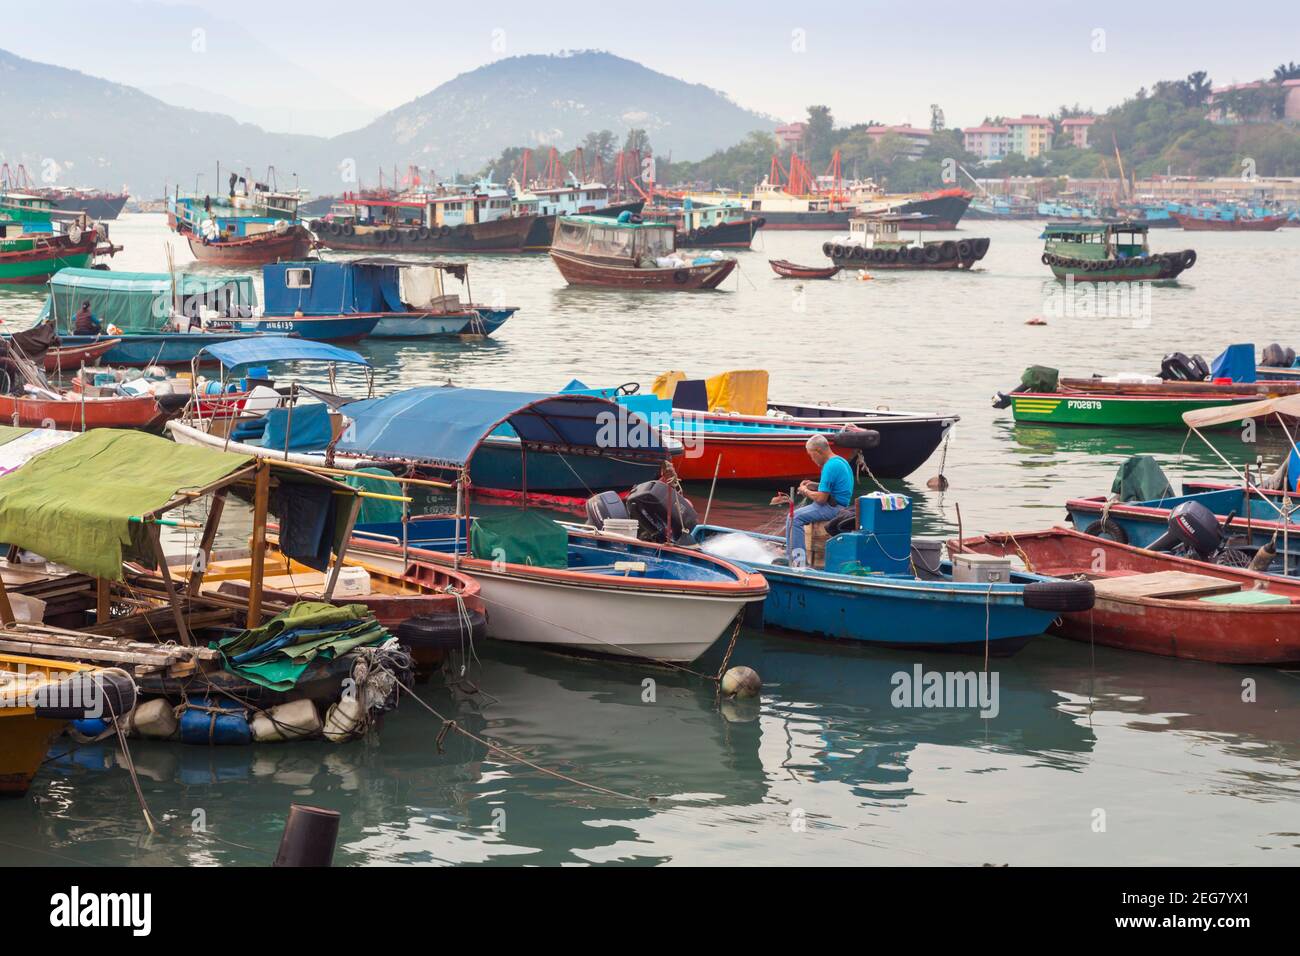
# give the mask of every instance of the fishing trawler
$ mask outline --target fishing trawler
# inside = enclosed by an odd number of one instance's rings
[[[23,285],[42,285],[61,269],[91,267],[98,256],[111,256],[121,249],[107,241],[107,227],[98,225],[87,217],[56,213],[52,201],[33,195],[10,193],[0,198],[0,284]]]
[[[258,265],[288,259],[302,259],[312,247],[312,235],[298,220],[298,193],[278,192],[263,183],[254,183],[250,192],[247,176],[230,173],[228,194],[223,197],[180,196],[179,191],[168,199],[168,226],[187,239],[191,252],[201,262],[227,266]]]
[[[676,246],[676,231],[672,223],[631,221],[631,217],[614,220],[591,216],[573,216],[560,219],[549,255],[568,284],[658,291],[715,289],[738,266],[735,258],[705,256],[689,259],[678,254]]]
[[[612,202],[609,187],[599,182],[575,182],[571,185],[522,187],[513,177],[508,184],[512,195],[511,215],[533,217],[533,222],[524,242],[524,252],[546,252],[550,247],[558,217],[569,215],[592,215],[616,218],[625,211],[634,214],[641,213],[645,204],[644,200]]]

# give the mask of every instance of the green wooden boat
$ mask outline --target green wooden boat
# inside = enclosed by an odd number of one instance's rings
[[[1070,222],[1048,223],[1042,235],[1046,245],[1041,259],[1059,280],[1073,275],[1076,281],[1091,282],[1153,281],[1173,279],[1196,263],[1196,252],[1190,249],[1164,253],[1151,253],[1147,240],[1148,225],[1125,221],[1109,223]]]
[[[1163,428],[1184,429],[1183,412],[1251,401],[1252,397],[1244,396],[1237,397],[1172,395],[1167,396],[1123,395],[1065,392],[1016,392],[1009,395],[1016,422],[1107,427]]]
[[[52,218],[52,202],[8,192],[0,197],[0,284],[41,285],[62,268],[84,268],[92,265],[96,254],[112,254],[116,249],[107,244],[101,245],[100,228],[83,218]]]

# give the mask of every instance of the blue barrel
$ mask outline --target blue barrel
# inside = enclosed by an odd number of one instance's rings
[[[202,696],[187,697],[186,706],[180,717],[180,736],[183,743],[205,745],[242,745],[251,743],[251,733],[245,709],[237,702],[223,698],[213,698]]]

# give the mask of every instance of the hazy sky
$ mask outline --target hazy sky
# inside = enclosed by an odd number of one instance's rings
[[[763,0],[697,0],[693,3],[602,3],[577,5],[501,0],[492,3],[330,0],[288,3],[264,0],[48,0],[33,3],[0,0],[0,46],[21,55],[79,69],[157,92],[195,90],[259,108],[258,123],[289,131],[325,131],[318,126],[349,128],[358,116],[397,106],[458,74],[504,56],[599,47],[657,70],[722,90],[743,106],[784,119],[797,118],[808,103],[828,103],[841,125],[867,120],[928,124],[930,103],[940,103],[950,126],[974,125],[987,114],[1048,112],[1065,103],[1103,109],[1156,80],[1207,69],[1216,84],[1259,78],[1281,61],[1300,60],[1300,3],[1269,0],[1227,6],[1207,0],[1081,4],[1056,0],[991,0],[982,4],[863,1],[804,5]],[[204,30],[204,57],[192,56],[195,30]]]

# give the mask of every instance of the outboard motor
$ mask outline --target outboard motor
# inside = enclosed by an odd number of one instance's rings
[[[605,491],[590,497],[585,504],[587,523],[599,530],[603,530],[606,519],[626,519],[630,517],[627,506],[615,491]]]
[[[1168,530],[1150,545],[1150,551],[1170,551],[1180,546],[1195,554],[1200,560],[1211,561],[1221,546],[1223,535],[1217,516],[1200,502],[1188,501],[1180,504],[1171,511],[1168,520]]]
[[[1165,355],[1161,364],[1160,378],[1167,381],[1203,381],[1209,377],[1211,371],[1209,365],[1201,355],[1188,356],[1180,351]]]
[[[628,515],[639,523],[638,537],[642,540],[659,543],[685,543],[691,541],[689,532],[699,524],[698,514],[687,498],[662,481],[654,480],[634,486],[627,496],[625,503]]]

